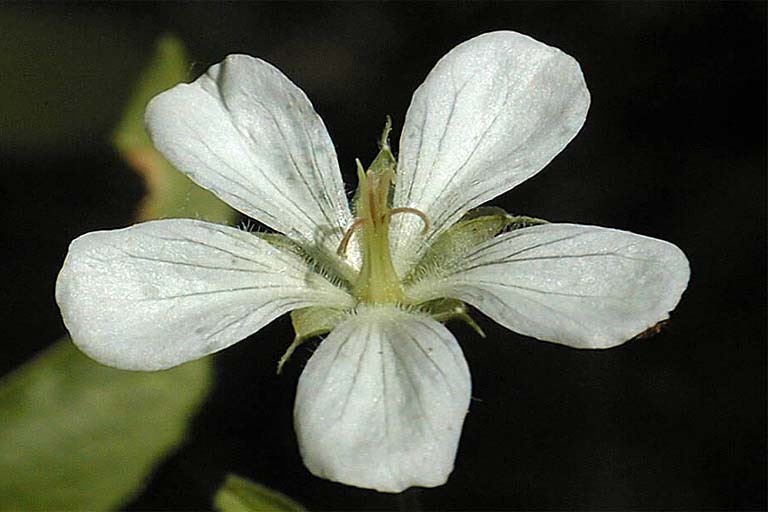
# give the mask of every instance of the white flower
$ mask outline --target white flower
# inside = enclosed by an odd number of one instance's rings
[[[161,370],[216,352],[254,333],[277,317],[294,309],[298,336],[329,332],[300,375],[295,408],[295,427],[305,465],[316,475],[347,484],[390,492],[443,484],[450,474],[470,396],[470,374],[458,343],[440,321],[467,317],[464,301],[515,332],[577,348],[606,348],[620,344],[669,316],[687,285],[690,270],[685,255],[673,244],[622,231],[590,226],[542,223],[489,209],[471,210],[528,179],[555,157],[582,127],[589,105],[589,94],[577,61],[562,52],[515,32],[493,32],[468,40],[443,57],[414,95],[405,120],[397,164],[383,137],[382,150],[368,171],[359,170],[360,184],[352,212],[346,198],[334,148],[324,125],[304,93],[269,63],[244,55],[232,55],[192,83],[179,85],[153,99],[145,117],[154,144],[177,168],[245,214],[284,234],[255,234],[195,220],[159,220],[112,231],[89,233],[73,241],[57,282],[56,296],[66,325],[79,349],[106,365],[133,370]]]

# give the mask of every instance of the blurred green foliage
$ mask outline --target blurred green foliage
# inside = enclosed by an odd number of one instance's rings
[[[155,54],[137,83],[133,96],[127,105],[121,120],[114,134],[114,145],[123,157],[146,181],[147,193],[139,208],[138,216],[140,220],[164,218],[191,217],[221,223],[230,223],[237,217],[234,211],[210,192],[196,185],[188,178],[176,170],[154,148],[144,128],[144,112],[147,104],[155,95],[187,78],[189,62],[182,44],[177,38],[165,36],[159,39]]]
[[[205,395],[211,380],[209,360],[200,360],[165,372],[135,373],[104,367],[81,354],[68,339],[64,339],[6,378],[0,385],[0,497],[0,510],[109,510],[117,507],[142,487],[143,482],[158,460],[182,440],[189,420]]]
[[[129,29],[118,11],[95,8],[83,9],[72,6],[47,4],[45,8],[29,3],[0,3],[0,68],[2,72],[2,100],[0,104],[0,144],[5,154],[40,155],[72,155],[93,154],[96,147],[105,142],[115,121],[115,105],[122,105],[130,94],[132,77],[141,69],[151,51],[151,38],[141,36],[150,33],[140,26]]]
[[[214,508],[219,512],[298,512],[306,510],[303,506],[284,495],[268,488],[235,475],[228,475],[224,483],[214,497]]]
[[[82,355],[67,337],[0,381],[0,510],[107,510],[116,508],[141,489],[152,468],[182,440],[191,417],[203,401],[211,382],[211,359],[199,360],[167,371],[152,373],[126,372],[102,366]],[[237,213],[175,170],[152,148],[143,126],[143,110],[151,97],[185,79],[188,62],[181,43],[169,36],[158,41],[156,53],[138,83],[114,137],[116,147],[131,166],[146,178],[147,195],[138,213],[138,219],[185,216],[232,223]],[[87,103],[86,97],[77,100]]]

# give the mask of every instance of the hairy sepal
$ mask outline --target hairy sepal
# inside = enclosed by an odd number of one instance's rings
[[[322,307],[310,307],[294,310],[290,313],[295,335],[294,340],[280,359],[278,363],[277,373],[280,374],[285,363],[289,360],[295,349],[308,339],[329,333],[333,328],[345,319],[349,315],[343,310],[334,308]]]
[[[460,220],[440,235],[426,252],[419,262],[408,274],[403,281],[407,284],[413,283],[443,267],[446,262],[455,261],[465,253],[471,250],[479,244],[506,232],[531,226],[548,223],[548,221],[532,217],[511,215],[501,208],[495,207],[481,207],[470,211]]]
[[[334,254],[329,254],[325,248],[320,245],[310,246],[302,245],[282,234],[278,233],[253,233],[257,236],[267,242],[274,247],[288,251],[301,257],[310,264],[314,270],[328,279],[334,284],[347,290],[351,289],[351,281],[356,274],[355,270],[339,258]]]
[[[433,300],[419,305],[419,309],[429,315],[435,320],[444,324],[455,320],[463,322],[484,338],[485,334],[482,329],[469,314],[468,306],[461,300],[449,298],[442,298]]]

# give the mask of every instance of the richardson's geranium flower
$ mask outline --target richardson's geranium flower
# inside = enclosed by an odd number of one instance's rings
[[[686,287],[690,270],[684,253],[670,243],[614,229],[537,221],[478,206],[536,174],[568,144],[584,123],[590,99],[578,62],[563,52],[515,32],[493,32],[468,40],[442,58],[414,94],[404,124],[398,162],[388,147],[386,130],[379,155],[366,171],[358,164],[359,186],[351,207],[345,194],[335,150],[324,125],[305,94],[269,63],[244,55],[231,55],[192,83],[179,85],[157,96],[148,107],[145,120],[155,145],[178,169],[240,211],[281,233],[251,233],[230,227],[183,219],[152,221],[117,230],[89,233],[73,241],[57,282],[56,296],[66,325],[79,349],[103,364],[131,370],[161,370],[219,351],[246,337],[279,316],[291,311],[299,340],[329,332],[309,360],[299,380],[295,409],[295,428],[305,464],[315,475],[347,484],[389,492],[444,484],[451,471],[470,398],[470,374],[459,344],[441,322],[455,317],[469,322],[465,302],[517,333],[577,348],[606,348],[618,345],[668,317]]]

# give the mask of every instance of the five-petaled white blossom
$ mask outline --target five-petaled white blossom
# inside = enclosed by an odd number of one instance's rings
[[[469,322],[465,302],[517,333],[578,348],[606,348],[618,345],[668,317],[686,287],[690,270],[684,253],[670,243],[614,229],[537,221],[478,206],[534,176],[568,144],[584,123],[590,99],[578,62],[564,53],[516,32],[486,33],[459,45],[442,58],[417,90],[408,109],[396,162],[383,135],[381,153],[366,171],[358,165],[360,185],[351,205],[346,196],[334,148],[324,125],[304,93],[270,63],[244,55],[231,55],[190,84],[181,84],[155,97],[146,110],[146,123],[154,144],[179,170],[241,212],[282,233],[254,233],[191,219],[156,220],[117,230],[89,233],[73,241],[57,282],[56,296],[66,325],[78,347],[100,363],[130,370],[161,370],[216,352],[254,333],[276,317],[292,311],[298,339],[329,332],[309,360],[299,380],[294,421],[303,461],[312,473],[337,482],[389,492],[442,485],[451,473],[471,390],[469,369],[457,341],[441,322],[455,317]]]

